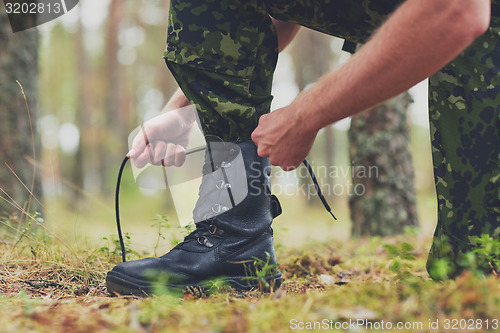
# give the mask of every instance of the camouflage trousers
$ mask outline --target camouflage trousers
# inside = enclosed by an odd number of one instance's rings
[[[278,53],[276,32],[269,15],[279,20],[295,23],[358,43],[364,43],[372,33],[403,0],[322,0],[313,2],[304,0],[171,0],[165,58],[167,65],[188,99],[196,106],[205,134],[217,135],[226,141],[249,138],[262,114],[269,112],[271,100],[271,86]],[[429,272],[435,262],[441,258],[449,259],[454,272],[459,272],[460,255],[473,248],[473,238],[485,233],[498,238],[500,231],[499,157],[500,153],[500,14],[494,10],[490,29],[458,57],[430,79],[429,90],[429,102],[433,156],[438,204],[438,223],[428,262]],[[493,0],[496,9],[500,4],[497,0]]]
[[[455,275],[469,265],[465,254],[474,249],[475,239],[483,234],[487,234],[496,240],[500,240],[500,87],[500,8],[493,4],[493,16],[489,30],[475,41],[470,47],[439,72],[432,76],[429,81],[429,112],[431,132],[432,154],[438,206],[438,222],[428,260],[427,267],[430,273],[440,258],[452,261],[450,275]],[[490,265],[486,262],[478,262],[479,268],[488,272]]]

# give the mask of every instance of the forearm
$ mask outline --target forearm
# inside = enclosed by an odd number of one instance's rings
[[[278,44],[279,52],[283,51],[291,42],[296,35],[300,29],[300,26],[296,24],[277,20],[271,17],[276,30],[278,40]]]
[[[374,106],[406,90],[437,71],[448,63],[469,45],[478,36],[485,31],[489,23],[490,11],[490,0],[409,0],[402,5],[374,35],[368,43],[364,46],[344,65],[338,71],[326,74],[311,88],[300,94],[291,106],[301,114],[301,118],[307,121],[311,131],[316,131],[329,124]]]
[[[165,106],[163,110],[164,111],[170,111],[175,109],[179,109],[186,106],[190,105],[190,103],[180,88],[172,95],[172,96]]]

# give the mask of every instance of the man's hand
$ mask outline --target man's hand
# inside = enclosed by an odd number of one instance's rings
[[[287,171],[292,170],[298,167],[310,150],[315,137],[317,133],[299,134],[304,132],[304,128],[295,128],[301,124],[290,125],[299,120],[292,117],[292,111],[283,108],[262,116],[259,120],[259,124],[252,134],[252,139],[258,147],[258,154],[262,157],[269,157],[272,165],[280,166]],[[280,53],[293,39],[301,27],[296,24],[280,21],[272,18],[272,20],[277,32],[279,51]],[[305,140],[297,140],[297,135],[302,135]],[[310,138],[308,143],[306,137]]]
[[[269,157],[271,164],[276,166],[280,166],[283,170],[288,171],[292,170],[298,167],[309,153],[317,134],[316,130],[309,129],[306,122],[301,119],[298,109],[292,106],[288,106],[264,115],[260,117],[258,126],[252,134],[252,139],[258,147],[258,155],[262,157]]]
[[[148,164],[170,166],[174,165],[178,167],[182,165],[186,158],[185,151],[189,143],[189,137],[195,118],[195,111],[194,107],[186,107],[165,112],[145,122],[140,131],[133,140],[132,147],[127,156],[132,159],[136,167],[141,168]]]

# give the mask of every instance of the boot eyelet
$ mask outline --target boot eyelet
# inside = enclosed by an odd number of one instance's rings
[[[221,211],[221,205],[219,204],[214,204],[216,205],[212,206],[212,211],[215,213],[220,213]]]
[[[212,225],[209,226],[209,233],[213,235],[217,232],[217,228],[216,226],[212,224]]]
[[[209,239],[204,236],[202,237],[203,241],[200,240],[200,237],[197,238],[198,243],[201,245],[203,245],[209,248],[212,248],[214,245]]]
[[[219,189],[223,189],[223,188],[225,184],[225,182],[223,180],[219,180],[216,185],[216,188]]]
[[[225,188],[230,189],[231,188],[231,184],[227,183],[226,185],[225,183]]]
[[[229,208],[225,206],[221,206],[220,204],[215,204],[212,208],[213,213],[219,214],[217,213],[225,212],[229,210]]]
[[[227,168],[231,167],[231,163],[229,162],[222,161],[221,166],[221,168]]]

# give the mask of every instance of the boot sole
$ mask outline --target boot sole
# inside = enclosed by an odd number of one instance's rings
[[[108,292],[113,295],[131,295],[141,297],[154,295],[152,283],[148,281],[134,278],[118,272],[111,271],[107,273],[106,280],[106,284]],[[239,291],[248,291],[254,289],[259,289],[259,282],[255,279],[249,279],[245,276],[237,276],[235,277],[222,277],[216,280],[230,285],[230,286]],[[203,289],[209,289],[212,285],[208,280],[188,283],[170,284],[165,285],[166,288],[181,291],[189,287],[199,287]],[[273,291],[277,290],[280,286],[283,280],[280,272],[279,272],[271,276],[267,276],[266,280],[272,287]]]

